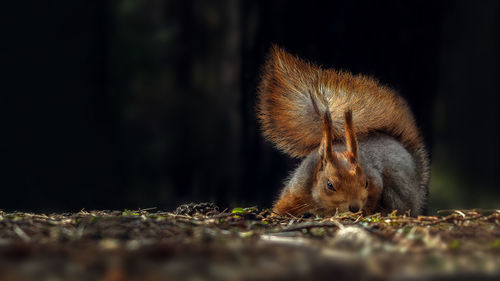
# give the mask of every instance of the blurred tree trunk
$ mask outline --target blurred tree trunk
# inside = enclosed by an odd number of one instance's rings
[[[130,199],[135,203],[157,201],[159,206],[175,204],[187,200],[216,200],[225,204],[236,197],[237,188],[241,183],[241,134],[241,96],[240,1],[225,0],[221,1],[150,1],[146,2],[124,1],[115,3],[114,34],[112,51],[115,93],[125,95],[122,115],[124,119],[122,126],[122,149],[127,153],[124,170],[125,184],[129,184]]]
[[[190,187],[186,190],[180,189],[181,198],[185,196],[194,196],[200,200],[215,199],[226,203],[236,198],[237,189],[241,184],[241,128],[241,66],[240,1],[229,0],[219,1],[184,1],[183,6],[182,38],[184,49],[182,53],[179,67],[182,71],[182,77],[183,85],[179,85],[185,92],[185,103],[181,118],[188,118],[185,129],[190,137],[181,147],[196,148],[197,155],[192,155],[184,160],[181,168],[187,172],[180,171],[181,178],[175,173],[179,187],[186,184]],[[185,150],[179,157],[184,158]],[[191,174],[195,178],[188,178]]]

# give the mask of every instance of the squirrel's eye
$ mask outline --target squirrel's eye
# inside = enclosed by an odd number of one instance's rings
[[[329,179],[327,182],[327,186],[329,190],[336,191],[336,190],[333,185],[330,181]]]
[[[368,189],[368,179],[366,179],[365,188]]]

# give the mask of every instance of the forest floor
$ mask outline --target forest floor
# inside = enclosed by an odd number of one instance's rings
[[[453,210],[440,212],[435,216],[410,217],[404,214],[376,215],[366,217],[350,213],[324,218],[317,217],[297,218],[271,217],[269,210],[260,210],[254,207],[220,210],[211,203],[182,205],[173,212],[161,212],[156,210],[116,211],[84,211],[58,214],[8,213],[0,211],[0,279],[4,281],[19,280],[104,280],[108,281],[131,280],[369,280],[500,280],[500,210]]]

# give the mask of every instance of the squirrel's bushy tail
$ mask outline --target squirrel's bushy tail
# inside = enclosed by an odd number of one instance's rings
[[[370,77],[329,69],[323,69],[291,55],[277,46],[273,46],[264,67],[258,91],[258,116],[264,135],[281,150],[293,157],[304,157],[319,146],[321,141],[321,121],[312,104],[310,95],[316,99],[319,108],[322,112],[328,107],[330,111],[333,124],[333,141],[342,141],[344,133],[344,112],[348,109],[352,110],[354,127],[359,137],[374,132],[383,132],[394,137],[401,142],[414,157],[421,177],[421,185],[427,187],[429,179],[428,159],[422,139],[411,112],[405,101],[391,89],[382,85],[376,80]]]

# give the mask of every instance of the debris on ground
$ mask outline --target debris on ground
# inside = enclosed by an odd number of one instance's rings
[[[0,274],[1,280],[191,280],[448,280],[500,280],[500,210],[447,210],[432,216],[411,217],[406,214],[392,213],[386,216],[343,213],[330,217],[287,217],[273,216],[269,210],[252,207],[220,210],[213,202],[180,205],[174,212],[164,212],[153,209],[114,211],[81,211],[77,213],[41,214],[18,212],[9,213],[0,211]]]

